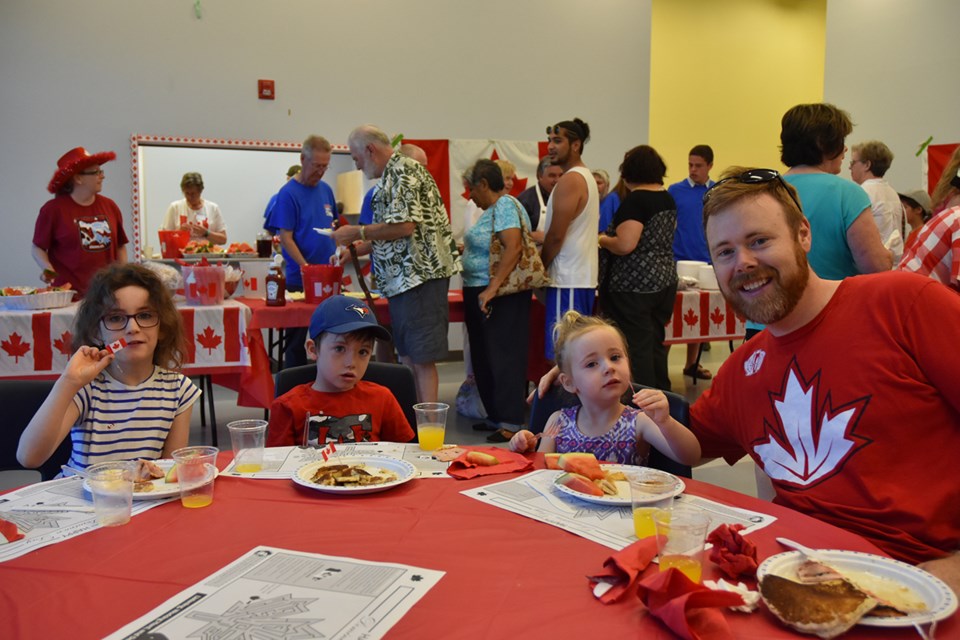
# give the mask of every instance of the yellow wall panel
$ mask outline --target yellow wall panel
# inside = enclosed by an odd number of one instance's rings
[[[661,153],[668,166],[670,183],[687,177],[687,153],[694,144],[710,144],[716,155],[713,178],[729,165],[763,166],[784,169],[779,160],[780,117],[794,104],[823,100],[826,30],[826,0],[652,0],[650,143]]]

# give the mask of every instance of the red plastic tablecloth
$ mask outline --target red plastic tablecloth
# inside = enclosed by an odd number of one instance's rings
[[[445,571],[447,575],[388,633],[388,638],[673,638],[659,622],[646,616],[634,598],[607,607],[593,598],[585,576],[596,572],[612,550],[551,526],[494,507],[459,494],[464,489],[506,479],[501,476],[462,481],[442,479],[415,480],[388,492],[352,497],[324,495],[282,480],[217,479],[214,504],[204,509],[184,509],[175,501],[136,516],[125,526],[97,530],[0,564],[0,638],[101,638],[259,545],[412,565]],[[861,537],[784,508],[699,482],[686,480],[688,492],[778,516],[778,522],[752,534],[762,559],[783,550],[773,537],[788,536],[814,547],[879,552]],[[762,609],[752,615],[726,614],[736,638],[797,638]],[[938,638],[958,637],[960,630],[955,617],[939,623]],[[853,639],[878,638],[877,630],[859,627],[844,637]],[[883,631],[884,639],[916,638],[914,629]],[[708,568],[705,577],[719,577]],[[222,455],[221,469],[230,456]]]

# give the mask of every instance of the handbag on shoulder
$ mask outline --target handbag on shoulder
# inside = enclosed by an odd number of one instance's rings
[[[515,203],[521,231],[521,250],[518,262],[515,267],[501,284],[496,293],[497,297],[550,286],[551,281],[542,262],[539,251],[526,226],[519,206]],[[501,242],[496,232],[495,213],[492,211],[490,251],[490,268],[489,272],[491,276],[495,274],[501,260],[503,247]]]

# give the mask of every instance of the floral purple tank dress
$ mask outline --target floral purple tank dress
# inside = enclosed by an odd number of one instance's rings
[[[557,453],[578,452],[593,453],[598,460],[621,464],[636,465],[646,465],[647,456],[639,454],[637,448],[639,438],[636,422],[639,410],[630,406],[625,407],[618,420],[608,432],[598,437],[588,437],[581,432],[575,423],[580,406],[561,409],[559,419],[560,431],[555,441]]]

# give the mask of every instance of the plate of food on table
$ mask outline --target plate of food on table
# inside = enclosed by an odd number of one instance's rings
[[[326,461],[321,460],[308,463],[300,467],[292,476],[293,482],[304,487],[325,493],[340,495],[357,495],[385,491],[401,485],[417,476],[417,469],[407,461],[386,456],[368,455],[356,455],[354,456],[332,456]]]
[[[757,569],[757,578],[761,595],[768,609],[785,624],[799,631],[832,638],[857,624],[874,627],[915,627],[947,618],[956,611],[958,604],[957,596],[943,581],[918,567],[886,557],[862,552],[839,550],[815,550],[813,558],[799,551],[784,552],[767,558]]]
[[[180,492],[176,463],[171,459],[158,459],[154,460],[138,459],[134,477],[133,500],[156,500],[179,496]],[[85,490],[90,491],[89,482],[85,479],[83,485]]]
[[[59,308],[64,307],[72,303],[75,293],[70,284],[60,286],[51,286],[39,288],[22,286],[10,287],[3,287],[0,291],[0,308],[16,310],[33,310]]]
[[[643,471],[643,482],[649,489],[651,503],[681,494],[685,489],[685,483],[678,477],[664,471],[631,465],[601,464],[592,453],[568,453],[564,454],[546,454],[547,468],[564,471],[554,479],[554,486],[563,493],[591,503],[609,506],[631,506],[631,493],[628,475]]]
[[[231,243],[226,250],[226,253],[235,257],[242,257],[246,258],[253,257],[257,257],[257,250],[246,242],[239,243]]]

